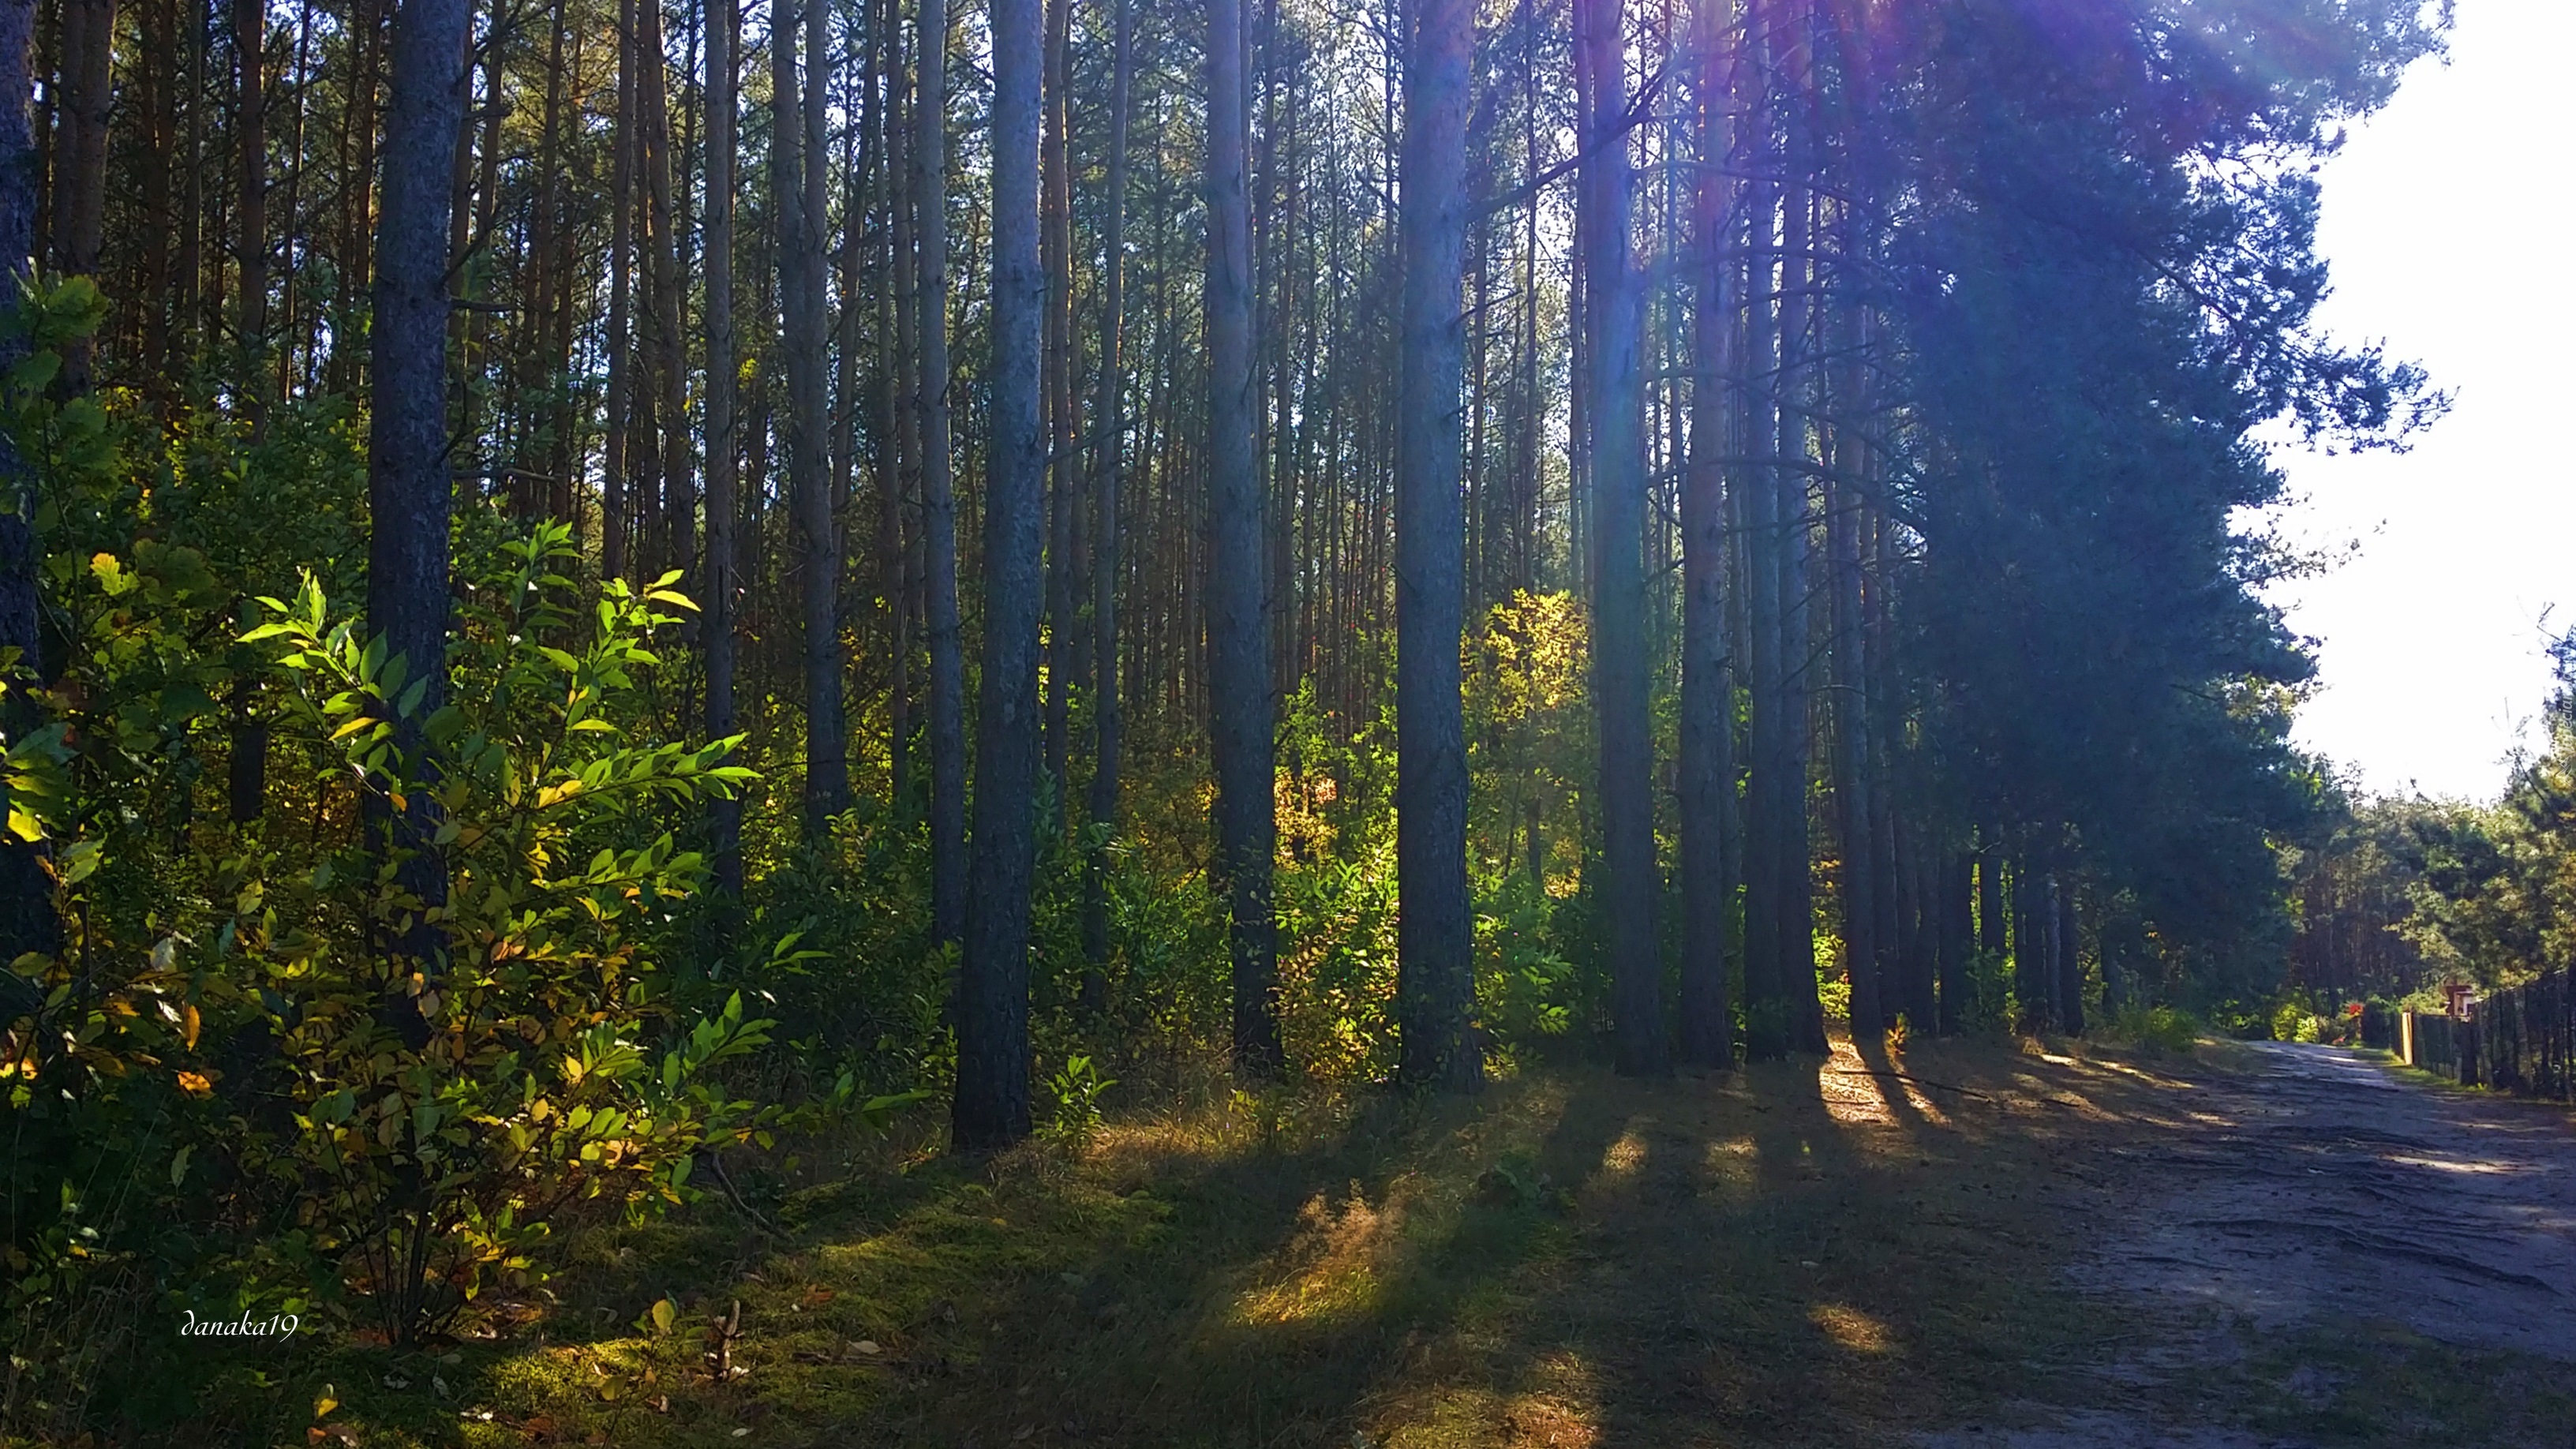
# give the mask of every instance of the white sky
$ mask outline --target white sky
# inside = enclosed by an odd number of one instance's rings
[[[2567,436],[2576,388],[2576,120],[2568,61],[2576,52],[2576,5],[2566,0],[2460,0],[2449,65],[2426,62],[2325,168],[2320,244],[2336,284],[2321,319],[2343,341],[2386,340],[2391,356],[2422,361],[2457,403],[2409,455],[2326,456],[2292,448],[2277,453],[2298,503],[2281,517],[2287,535],[2312,544],[2360,543],[2359,556],[2323,578],[2290,582],[2271,591],[2299,632],[2321,639],[2322,693],[2302,711],[2296,738],[2358,772],[2369,790],[2492,798],[2504,782],[2502,761],[2551,689],[2544,633],[2576,625],[2576,441]]]

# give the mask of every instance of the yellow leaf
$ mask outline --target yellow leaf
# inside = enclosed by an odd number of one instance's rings
[[[317,1421],[326,1418],[340,1403],[335,1394],[335,1386],[325,1383],[314,1402],[313,1416]]]
[[[181,1010],[181,1021],[184,1044],[191,1049],[195,1047],[201,1027],[201,1020],[199,1009],[193,1004],[187,1004]]]

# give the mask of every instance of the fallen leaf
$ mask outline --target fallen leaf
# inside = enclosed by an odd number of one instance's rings
[[[881,1345],[871,1340],[861,1340],[852,1345],[855,1351],[864,1355],[875,1355],[882,1352]]]

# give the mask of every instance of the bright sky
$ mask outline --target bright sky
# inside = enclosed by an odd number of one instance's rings
[[[2544,703],[2551,685],[2544,633],[2576,626],[2576,406],[2576,110],[2568,107],[2568,57],[2576,54],[2576,5],[2564,0],[2460,0],[2449,65],[2419,64],[2390,106],[2365,125],[2325,170],[2320,243],[2336,283],[2321,320],[2345,341],[2386,340],[2391,356],[2420,360],[2457,399],[2453,412],[2407,455],[2329,456],[2286,449],[2277,456],[2302,502],[2283,519],[2289,536],[2313,544],[2361,543],[2359,556],[2323,578],[2292,582],[2272,592],[2298,631],[2321,640],[2323,692],[2301,712],[2299,742],[2359,771],[2369,790],[2492,798],[2504,783],[2503,758]]]

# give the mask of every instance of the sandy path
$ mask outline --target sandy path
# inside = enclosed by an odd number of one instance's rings
[[[2508,1350],[2570,1366],[2565,1382],[2576,1383],[2576,1132],[2564,1114],[2529,1104],[2427,1088],[2337,1048],[2256,1044],[2246,1070],[2201,1077],[2185,1126],[2107,1147],[2112,1171],[2070,1206],[2093,1248],[2074,1271],[2078,1283],[2132,1338],[2103,1370],[2101,1408],[2050,1412],[2034,1404],[1998,1423],[1924,1436],[1924,1446],[2235,1448],[2310,1445],[2311,1437],[2200,1427],[2171,1411],[2178,1396],[2242,1363],[2248,1328],[2257,1343],[2322,1332],[2363,1340],[2416,1338],[2464,1352]],[[2296,1401],[2306,1390],[2300,1371],[2257,1387]]]

